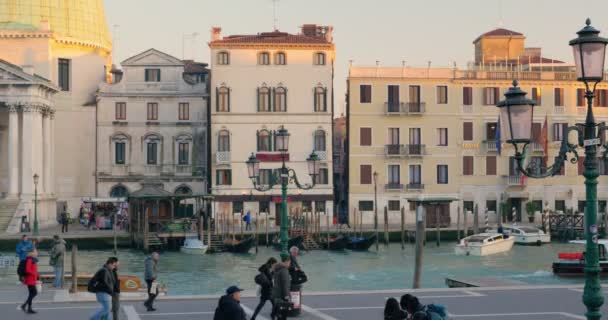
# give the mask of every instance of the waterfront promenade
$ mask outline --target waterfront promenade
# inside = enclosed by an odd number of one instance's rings
[[[382,319],[382,312],[387,297],[398,297],[405,292],[413,292],[425,303],[439,303],[447,306],[451,319],[473,320],[482,319],[505,320],[561,320],[584,319],[584,307],[581,301],[582,286],[518,286],[512,287],[450,289],[394,290],[358,292],[320,292],[316,293],[304,292],[303,303],[303,313],[298,319],[309,320],[329,320],[340,319],[363,320]],[[35,302],[35,309],[39,311],[38,315],[31,316],[23,314],[17,307],[25,293],[24,288],[6,287],[0,289],[0,312],[5,319],[44,319],[53,320],[76,319],[86,319],[97,306],[88,294],[82,294],[75,298],[62,291],[46,290]],[[142,305],[142,297],[125,297],[122,306],[123,319],[132,320],[150,319],[199,320],[212,319],[218,296],[169,296],[160,298],[157,304],[157,312],[148,313]],[[252,292],[245,292],[242,304],[249,317],[258,300]],[[271,307],[267,306],[258,319],[268,320]],[[608,308],[604,304],[603,313],[608,315]]]

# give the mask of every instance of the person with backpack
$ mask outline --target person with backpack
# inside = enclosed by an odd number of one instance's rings
[[[270,301],[274,310],[274,303],[271,298],[273,285],[272,280],[272,271],[277,262],[277,260],[273,257],[267,259],[269,260],[258,269],[259,273],[254,279],[256,284],[260,286],[260,301],[255,310],[250,320],[255,320],[258,314],[265,305],[266,301]]]
[[[16,248],[16,253],[19,257],[20,262],[21,261],[25,260],[28,254],[32,249],[34,246],[28,235],[24,234],[23,236],[22,234],[22,239],[19,243]]]
[[[399,303],[396,299],[391,297],[386,302],[386,303],[384,311],[384,320],[403,320],[407,319],[407,313],[402,310],[401,309]]]
[[[96,299],[100,304],[101,306],[90,318],[90,320],[112,319],[111,306],[111,301],[113,293],[114,293],[116,280],[114,275],[114,271],[117,266],[119,260],[115,257],[110,257],[102,268],[98,271],[89,282],[88,287],[89,292],[95,293]]]
[[[49,265],[53,267],[55,278],[53,284],[55,288],[63,288],[64,266],[64,257],[66,249],[66,242],[57,235],[53,235],[54,244],[50,252],[50,256]]]
[[[32,309],[32,304],[33,300],[39,292],[36,287],[38,279],[38,271],[37,267],[38,259],[37,260],[38,253],[36,248],[32,247],[30,251],[27,254],[25,259],[20,262],[18,269],[19,276],[23,279],[22,281],[24,285],[26,285],[28,289],[28,296],[26,300],[20,307],[25,313],[29,314],[33,314],[38,313]]]
[[[412,319],[421,320],[448,320],[448,315],[445,306],[437,304],[432,304],[424,305],[419,302],[418,298],[410,294],[406,294],[401,297],[400,305],[407,313],[411,315]]]
[[[243,219],[246,224],[246,230],[251,230],[251,216],[250,211],[247,211],[247,212],[243,218]]]
[[[282,257],[281,263],[276,263],[273,269],[273,279],[272,298],[274,302],[273,306],[273,310],[271,314],[271,319],[275,319],[283,320],[288,316],[279,310],[288,303],[290,303],[291,297],[290,289],[291,279],[289,271],[291,261],[289,257]]]
[[[243,309],[240,304],[241,296],[241,291],[244,291],[236,286],[232,286],[226,289],[226,294],[219,299],[218,305],[215,311],[213,320],[247,320],[246,315]]]

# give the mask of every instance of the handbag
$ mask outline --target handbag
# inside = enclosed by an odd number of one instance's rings
[[[307,282],[307,277],[305,273],[301,270],[295,270],[297,271],[293,271],[291,275],[291,283],[295,285],[297,285],[302,284]]]
[[[283,300],[280,300],[275,302],[276,310],[278,315],[285,315],[285,316],[292,312],[294,309],[294,304],[291,302]]]
[[[39,295],[42,291],[42,281],[38,280],[37,282],[36,280],[36,286],[35,284],[37,292]]]

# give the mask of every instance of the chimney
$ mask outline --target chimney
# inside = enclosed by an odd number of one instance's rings
[[[334,42],[333,41],[333,26],[325,26],[325,40],[330,43]]]
[[[22,71],[30,75],[34,75],[34,66],[32,65],[24,65],[22,66],[21,67]]]
[[[221,27],[212,27],[211,32],[211,41],[215,41],[220,40],[221,36]]]
[[[303,35],[311,37],[316,37],[317,35],[317,26],[314,24],[305,24],[301,26],[301,31]]]

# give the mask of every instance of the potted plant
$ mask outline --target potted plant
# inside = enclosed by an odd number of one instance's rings
[[[526,211],[528,215],[528,218],[530,223],[533,223],[535,219],[535,212],[539,210],[538,206],[536,202],[531,201],[527,203],[526,204]]]

